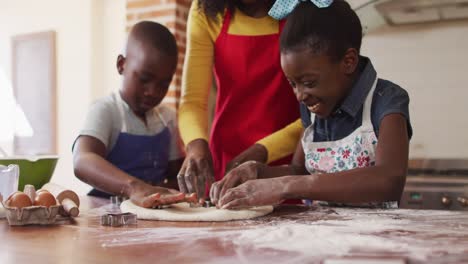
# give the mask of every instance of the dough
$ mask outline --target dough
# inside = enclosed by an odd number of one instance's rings
[[[168,221],[224,221],[248,219],[266,215],[273,211],[273,206],[264,206],[241,210],[233,210],[217,209],[214,207],[207,208],[201,207],[195,208],[191,208],[188,203],[181,203],[172,205],[168,208],[162,209],[149,209],[137,206],[129,200],[125,200],[120,206],[122,212],[130,212],[136,214],[138,219]]]

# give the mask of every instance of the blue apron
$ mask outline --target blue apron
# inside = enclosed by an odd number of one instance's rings
[[[164,129],[160,132],[154,135],[136,135],[127,133],[127,126],[126,121],[121,103],[115,98],[118,107],[122,122],[122,129],[113,148],[107,156],[106,159],[115,166],[124,171],[128,174],[144,181],[152,185],[160,183],[166,179],[168,167],[170,142],[171,138],[169,129],[165,121],[157,109],[156,111],[164,125]],[[89,195],[107,198],[112,195],[95,189],[93,189],[87,194]]]

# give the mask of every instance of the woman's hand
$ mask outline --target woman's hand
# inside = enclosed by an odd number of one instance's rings
[[[226,166],[225,174],[228,174],[231,170],[248,161],[256,161],[262,163],[266,163],[268,159],[268,152],[266,148],[262,145],[260,144],[254,144],[246,150],[241,153],[229,162]]]
[[[190,202],[196,202],[197,199],[195,194],[188,196],[176,190],[156,186],[152,186],[147,184],[140,184],[134,187],[130,196],[131,201],[137,205],[142,207],[149,208],[155,207],[161,205],[165,205],[177,203],[185,201]]]
[[[284,199],[284,195],[282,178],[275,178],[273,179],[264,179],[250,180],[234,188],[228,190],[219,200],[218,206],[223,209],[235,209],[265,205],[273,205],[281,203]]]
[[[183,193],[196,193],[197,197],[202,201],[205,197],[206,184],[211,185],[214,181],[213,163],[210,150],[209,149],[207,141],[202,139],[197,139],[190,142],[187,146],[186,150],[187,154],[180,171],[177,176],[179,188]]]
[[[244,163],[238,167],[229,172],[223,179],[217,182],[213,183],[210,190],[210,195],[211,201],[215,204],[217,204],[220,198],[230,189],[250,180],[258,179],[258,173],[259,169],[267,165],[259,163],[255,161],[249,161]]]

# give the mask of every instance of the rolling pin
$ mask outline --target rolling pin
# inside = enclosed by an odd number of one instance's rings
[[[63,187],[53,183],[47,183],[41,188],[48,191],[55,196],[59,203],[62,205],[64,213],[68,216],[75,217],[79,215],[79,209],[80,201],[78,196],[74,191],[63,188]]]

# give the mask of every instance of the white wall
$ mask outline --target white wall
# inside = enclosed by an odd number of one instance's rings
[[[10,38],[15,35],[50,30],[55,30],[57,34],[57,92],[58,152],[60,159],[52,180],[69,188],[76,190],[81,194],[88,190],[88,186],[81,183],[73,176],[71,146],[82,124],[89,105],[96,97],[101,96],[118,87],[119,79],[117,74],[110,69],[115,69],[115,60],[110,58],[120,51],[125,34],[125,0],[43,0],[39,1],[29,0],[0,0],[0,66],[11,79],[11,55]]]
[[[468,21],[463,21],[381,28],[369,33],[364,37],[362,54],[371,58],[381,78],[388,79],[398,84],[407,90],[410,95],[410,112],[414,133],[410,150],[410,157],[453,158],[468,158],[468,112],[466,107],[468,95]]]
[[[116,59],[119,54],[123,53],[127,36],[125,31],[126,25],[126,0],[94,0],[93,14],[92,18],[93,22],[93,71],[94,89],[92,89],[92,98],[96,99],[118,90],[121,84],[121,79],[117,72],[116,65]]]

